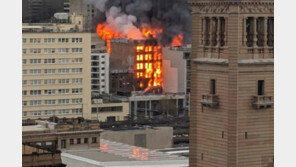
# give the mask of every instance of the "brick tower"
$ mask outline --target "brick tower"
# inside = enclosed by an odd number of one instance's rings
[[[273,0],[189,0],[192,7],[192,52],[191,79],[192,85],[191,89],[190,134],[190,167],[273,167],[274,143],[274,110],[273,106],[274,84],[274,6]]]

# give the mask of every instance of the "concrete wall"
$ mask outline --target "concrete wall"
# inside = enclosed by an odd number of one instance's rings
[[[180,50],[176,50],[172,49],[169,47],[164,47],[163,50],[163,69],[164,81],[163,83],[164,87],[164,91],[169,93],[173,93],[186,92],[186,61],[183,57],[184,52]]]
[[[134,130],[130,130],[112,131],[107,130],[101,133],[101,139],[104,139],[117,142],[124,143],[130,145],[136,145],[134,144],[142,141],[135,141],[135,135],[144,134],[146,134],[146,148],[153,149],[159,149],[168,148],[172,147],[173,129],[172,127],[157,127],[153,129]]]

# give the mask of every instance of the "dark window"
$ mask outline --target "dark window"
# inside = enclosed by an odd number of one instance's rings
[[[91,49],[95,49],[96,47],[96,45],[91,45]]]
[[[222,131],[222,138],[224,138],[224,131]]]
[[[79,137],[77,140],[77,144],[81,144],[81,139]]]
[[[84,138],[84,143],[87,144],[88,142],[88,138]]]
[[[205,159],[204,158],[204,154],[202,152],[201,154],[201,160]]]
[[[205,42],[205,46],[209,46],[210,44],[210,30],[209,32],[210,28],[210,18],[206,17],[208,18],[205,18],[205,32],[204,36],[205,40],[204,38]]]
[[[264,80],[259,80],[258,83],[258,95],[264,95]]]
[[[216,94],[216,80],[212,79],[211,78],[210,85],[210,94],[214,94],[212,95]]]
[[[273,17],[269,17],[268,20],[267,25],[268,23],[267,30],[268,31],[267,38],[267,45],[271,47],[275,46],[274,45],[274,19]]]
[[[248,133],[246,131],[245,133],[245,139],[249,138],[248,137]]]
[[[64,148],[66,148],[66,140],[61,140],[61,146],[62,150]]]
[[[73,145],[74,143],[74,139],[70,139],[70,145]]]
[[[92,143],[97,143],[97,138],[96,137],[92,137]]]
[[[255,22],[253,17],[248,17],[246,21],[246,29],[247,35],[246,33],[247,37],[247,43],[246,43],[248,47],[253,47],[254,41],[254,22]]]

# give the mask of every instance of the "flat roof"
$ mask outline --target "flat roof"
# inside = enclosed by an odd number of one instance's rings
[[[176,167],[183,167],[188,166],[188,158],[181,156],[173,155],[155,150],[148,149],[115,142],[102,139],[100,139],[101,144],[100,149],[86,149],[66,150],[61,154],[63,162],[68,165],[74,167],[79,164],[84,166],[91,165],[95,167],[112,166],[124,167],[133,166],[147,166],[151,167],[156,166],[161,167],[159,166]]]

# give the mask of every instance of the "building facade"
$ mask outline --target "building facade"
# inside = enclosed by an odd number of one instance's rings
[[[22,64],[23,71],[22,84],[23,93],[22,91],[23,106],[22,111],[24,119],[33,118],[31,119],[48,118],[54,115],[60,117],[80,117],[91,118],[91,47],[91,38],[90,33],[75,33],[65,32],[63,33],[23,32],[22,39],[23,43]]]
[[[64,6],[65,0],[22,0],[22,18],[23,22],[30,23],[49,22],[54,15],[54,13],[63,12],[64,12]]]
[[[191,73],[190,140],[190,167],[212,167],[216,166],[239,167],[273,167],[274,147],[274,110],[273,106],[274,92],[274,36],[273,32],[274,26],[274,4],[273,0],[255,0],[251,1],[243,0],[239,1],[227,0],[223,1],[213,0],[191,0],[192,10],[192,32]]]
[[[104,52],[97,50],[92,50],[91,57],[91,85],[92,93],[95,94],[109,94],[109,54],[103,51]]]

